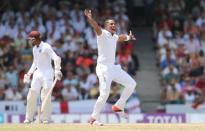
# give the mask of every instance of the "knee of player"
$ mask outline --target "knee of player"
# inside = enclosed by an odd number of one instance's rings
[[[105,92],[104,94],[100,94],[99,98],[103,100],[105,100],[109,97],[109,93],[106,94]]]
[[[36,99],[37,97],[37,92],[33,90],[30,89],[28,95],[27,96],[27,100]]]

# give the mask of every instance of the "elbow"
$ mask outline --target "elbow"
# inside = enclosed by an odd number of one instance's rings
[[[55,56],[54,62],[55,68],[56,70],[60,70],[61,68],[61,59],[58,55],[56,58]]]
[[[60,62],[61,64],[61,57],[57,56],[54,58],[55,63],[59,64]]]
[[[61,63],[61,57],[57,56],[56,59],[56,61],[60,61]]]

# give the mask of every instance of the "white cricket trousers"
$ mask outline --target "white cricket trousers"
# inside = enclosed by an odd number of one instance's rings
[[[26,119],[32,121],[33,121],[35,112],[37,111],[37,99],[40,94],[41,100],[42,102],[43,100],[51,87],[53,82],[54,75],[54,71],[52,70],[46,70],[42,72],[41,72],[38,70],[36,70],[33,75],[33,78],[31,82],[31,88],[29,90],[27,97],[26,115]],[[51,118],[51,107],[52,109],[51,100],[51,96],[50,96],[47,102],[45,107],[46,107],[45,111],[42,113],[42,117],[41,120],[46,121],[44,120],[49,121]]]
[[[124,86],[125,87],[123,91],[122,92],[120,99],[114,104],[118,106],[122,109],[124,109],[126,102],[133,92],[136,86],[136,84],[135,80],[122,69],[120,65],[111,65],[97,64],[96,71],[99,81],[99,85],[100,95],[97,100],[95,104],[93,112],[91,115],[92,118],[98,119],[101,111],[105,104],[109,96],[110,90],[111,82],[114,81]]]

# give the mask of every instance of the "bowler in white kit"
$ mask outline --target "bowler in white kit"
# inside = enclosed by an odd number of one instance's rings
[[[31,79],[32,74],[33,76],[31,83],[31,88],[30,88],[27,96],[26,117],[24,123],[30,123],[34,121],[34,116],[37,108],[37,99],[40,94],[41,100],[42,102],[51,87],[54,79],[54,75],[59,81],[62,77],[61,68],[61,58],[58,56],[56,54],[48,43],[41,41],[40,33],[37,31],[30,31],[28,40],[32,43],[33,47],[33,61],[32,65],[27,74],[24,75],[24,83],[29,83]],[[47,122],[48,124],[51,119],[51,94],[50,96],[46,103],[46,108],[42,115],[41,121],[46,124]],[[52,63],[51,63],[53,59],[54,63],[54,68],[53,70]]]
[[[121,116],[123,117],[127,117],[125,111],[124,113],[124,109],[126,102],[133,92],[136,86],[136,84],[135,80],[122,69],[120,65],[115,65],[115,61],[116,47],[118,42],[121,42],[131,40],[135,40],[135,37],[133,36],[131,30],[129,34],[130,35],[123,34],[119,35],[115,34],[116,32],[116,27],[115,22],[113,19],[109,19],[105,20],[104,25],[104,29],[102,29],[92,17],[92,15],[91,10],[85,10],[84,12],[87,19],[89,23],[92,27],[96,33],[97,37],[97,40],[98,54],[96,72],[97,75],[99,80],[99,85],[100,95],[97,100],[95,105],[94,108],[93,112],[89,121],[90,124],[99,125],[103,125],[99,120],[99,116],[101,111],[105,104],[109,96],[111,83],[113,81],[123,85],[125,87],[122,93],[120,98],[112,107],[112,111],[116,112],[117,113]]]

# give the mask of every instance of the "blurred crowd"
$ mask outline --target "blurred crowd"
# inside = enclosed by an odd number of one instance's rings
[[[95,99],[98,95],[98,82],[95,70],[97,55],[97,46],[95,33],[86,21],[83,10],[87,7],[91,8],[95,19],[103,27],[103,21],[107,18],[114,18],[117,23],[117,34],[122,33],[127,33],[129,25],[129,18],[126,12],[126,0],[114,0],[110,1],[106,0],[98,0],[100,1],[91,0],[72,2],[67,1],[49,0],[47,2],[38,0],[36,3],[26,1],[27,9],[23,8],[21,3],[16,3],[15,9],[9,8],[0,14],[0,100],[25,100],[30,85],[25,85],[22,81],[24,75],[30,67],[32,62],[32,45],[28,42],[27,37],[28,33],[33,30],[38,30],[41,34],[43,41],[51,44],[56,53],[62,58],[62,65],[63,79],[57,83],[53,93],[53,100],[60,101],[66,101],[86,99]],[[117,51],[117,63],[120,63],[127,72],[133,76],[135,76],[139,65],[137,57],[133,52],[133,42],[129,42],[126,44],[119,44]],[[122,86],[113,86],[112,94],[110,101],[114,100],[119,97],[119,91]]]
[[[158,0],[154,12],[155,19],[153,27],[154,31],[154,38],[156,41],[156,52],[157,64],[160,70],[161,80],[161,85],[162,97],[161,102],[164,106],[164,104],[190,104],[193,108],[197,108],[198,104],[203,102],[205,97],[205,76],[204,72],[205,58],[205,0]]]

